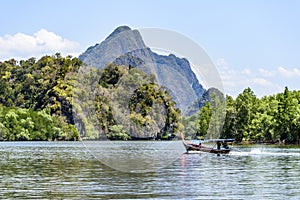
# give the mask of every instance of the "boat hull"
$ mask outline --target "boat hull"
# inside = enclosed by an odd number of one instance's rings
[[[222,149],[212,148],[203,146],[195,145],[197,144],[187,143],[185,142],[183,143],[187,151],[187,152],[192,151],[196,151],[209,153],[220,154],[229,154],[229,153],[231,149]]]

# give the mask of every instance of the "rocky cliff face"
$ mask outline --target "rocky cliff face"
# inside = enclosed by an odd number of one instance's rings
[[[165,86],[170,92],[179,108],[185,113],[187,109],[194,101],[202,96],[205,90],[199,82],[191,68],[189,61],[184,58],[179,58],[172,54],[167,56],[161,55],[151,51],[151,49],[146,46],[140,34],[137,30],[132,30],[126,26],[121,26],[116,29],[101,43],[88,48],[84,53],[79,56],[80,60],[89,65],[99,68],[104,68],[107,63],[114,63],[120,65],[133,66],[141,69],[149,75],[154,74],[158,83],[159,84]]]
[[[216,101],[220,102],[221,105],[225,105],[225,98],[223,93],[219,90],[215,88],[210,88],[204,92],[200,98],[199,98],[190,105],[188,109],[187,109],[185,114],[188,116],[190,116],[194,114],[199,111],[199,108],[204,107],[206,103],[210,102],[211,104],[214,100],[216,103]]]
[[[111,33],[104,41],[100,43],[90,47],[83,53],[79,56],[79,60],[80,60],[89,65],[100,69],[104,68],[106,64],[114,61],[118,57],[128,52],[138,49],[142,49],[146,47],[139,32],[136,30],[132,30],[126,26],[120,26]]]

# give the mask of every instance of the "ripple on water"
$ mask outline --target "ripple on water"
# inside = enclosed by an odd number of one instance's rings
[[[249,148],[240,148],[241,152],[223,156],[219,156],[212,154],[183,154],[175,161],[156,171],[148,173],[134,173],[122,172],[109,168],[89,154],[80,143],[49,142],[43,143],[29,142],[25,143],[0,143],[0,199],[130,199],[138,198],[143,199],[254,199],[300,199],[300,162],[299,149],[272,148],[264,147],[260,151]],[[138,156],[147,156],[145,151]],[[133,145],[130,141],[127,145]]]

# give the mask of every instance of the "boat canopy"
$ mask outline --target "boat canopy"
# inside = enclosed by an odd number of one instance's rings
[[[234,139],[210,139],[206,140],[193,140],[193,143],[203,143],[201,142],[205,143],[206,141],[206,143],[209,142],[232,142],[236,140]]]

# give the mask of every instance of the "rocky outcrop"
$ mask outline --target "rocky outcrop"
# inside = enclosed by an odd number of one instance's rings
[[[88,48],[84,53],[79,56],[80,60],[89,65],[98,68],[104,68],[107,63],[111,63],[135,67],[142,69],[147,75],[154,74],[159,85],[165,86],[170,92],[177,105],[184,113],[191,104],[197,99],[201,97],[205,91],[205,90],[199,82],[196,76],[192,70],[189,61],[184,58],[180,58],[172,54],[167,56],[158,54],[154,52],[146,46],[140,34],[137,30],[133,30],[126,26],[121,26],[116,29],[101,43]]]

